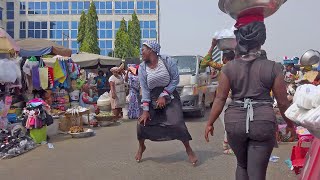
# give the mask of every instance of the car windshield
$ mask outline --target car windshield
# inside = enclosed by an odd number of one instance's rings
[[[197,64],[196,56],[174,56],[173,58],[177,60],[178,67],[179,73],[180,75],[187,74],[195,74],[196,72],[196,62]]]

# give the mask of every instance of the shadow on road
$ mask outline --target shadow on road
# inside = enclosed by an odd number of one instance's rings
[[[182,151],[177,153],[169,155],[157,157],[148,157],[143,159],[143,161],[151,161],[162,164],[168,164],[175,163],[183,161],[187,161],[189,162],[186,152]],[[207,161],[214,158],[215,157],[222,155],[222,153],[220,153],[212,151],[203,151],[199,150],[201,151],[195,151],[196,154],[198,158],[198,161],[197,166],[199,166],[203,164]]]

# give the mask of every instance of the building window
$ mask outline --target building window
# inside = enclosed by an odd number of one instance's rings
[[[39,22],[41,21],[29,21],[28,24],[28,38],[48,38],[48,31],[47,22],[45,21]]]
[[[9,35],[13,38],[14,38],[14,22],[10,21],[12,22],[7,22],[7,29],[6,30]]]
[[[20,2],[20,14],[26,14],[26,2]]]
[[[112,14],[112,1],[108,1],[104,2],[100,1],[96,1],[95,3],[97,14]]]
[[[71,41],[71,49],[73,54],[77,53],[79,48],[79,45],[77,41],[76,40],[72,40],[74,41]]]
[[[7,7],[7,19],[14,19],[14,2],[8,2],[6,3]]]
[[[67,21],[51,21],[50,24],[50,39],[55,40],[55,42],[59,44],[64,46],[65,47],[69,47],[69,43],[68,39],[70,38],[69,33],[69,22]]]
[[[112,39],[113,37],[112,29],[113,29],[112,25],[112,21],[100,21],[98,25],[98,35],[100,39]]]
[[[47,2],[28,2],[28,14],[48,14],[48,9]]]
[[[78,29],[79,22],[76,21],[72,21],[71,24],[71,39],[77,39]]]
[[[4,9],[0,8],[0,20],[4,19],[3,18],[3,10]]]
[[[113,43],[112,40],[99,40],[100,54],[103,55],[107,56],[109,52],[112,52]]]
[[[134,10],[134,1],[115,1],[115,14],[133,14]]]
[[[141,35],[142,39],[157,39],[156,22],[157,21],[140,21],[141,33],[142,33]]]
[[[20,34],[19,32],[20,36],[19,34],[20,39],[25,39],[26,37],[26,22],[25,21],[21,21],[20,24]]]
[[[137,3],[137,14],[156,14],[156,1],[139,0],[138,0]]]
[[[80,1],[76,2],[71,2],[71,14],[81,14],[83,10],[84,12],[85,10],[86,14],[90,6],[90,1],[84,1],[86,2]]]
[[[69,3],[68,1],[56,2],[52,2],[51,0],[50,5],[50,14],[69,14]]]

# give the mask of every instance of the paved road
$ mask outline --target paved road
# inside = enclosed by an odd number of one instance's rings
[[[193,167],[188,163],[187,156],[181,143],[177,141],[165,142],[158,143],[152,142],[146,142],[147,147],[143,161],[139,164],[135,162],[134,158],[137,147],[135,121],[126,121],[118,126],[100,128],[96,130],[96,136],[85,139],[72,139],[67,136],[61,136],[53,138],[54,149],[49,149],[44,145],[28,153],[10,160],[2,160],[0,163],[0,180],[7,180],[101,180],[182,180],[196,180],[201,179],[230,180],[234,179],[235,166],[236,164],[235,157],[222,154],[222,143],[223,133],[221,123],[217,122],[215,134],[210,143],[205,143],[203,136],[203,132],[206,118],[199,119],[188,117],[186,119],[189,130],[193,137],[192,145],[199,158],[200,162],[197,167]],[[289,171],[283,161],[289,157],[292,145],[288,144],[282,144],[279,149],[275,149],[273,154],[282,157],[278,163],[270,163],[268,171],[267,179],[274,180],[286,180],[297,179],[293,172]]]

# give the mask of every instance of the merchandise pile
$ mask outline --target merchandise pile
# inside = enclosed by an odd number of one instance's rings
[[[22,128],[15,128],[10,132],[6,130],[0,130],[0,158],[3,159],[9,159],[18,156],[27,152],[37,147],[37,144],[30,137],[25,135]]]

